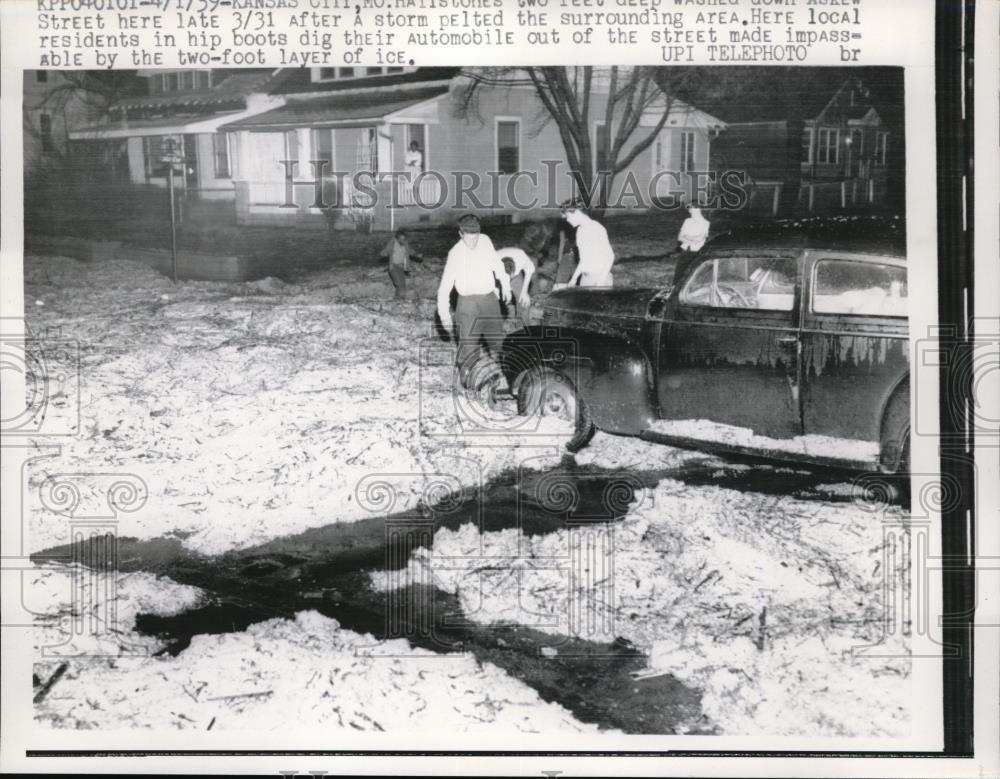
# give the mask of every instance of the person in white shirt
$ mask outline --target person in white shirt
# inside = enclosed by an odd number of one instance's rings
[[[423,170],[423,155],[420,149],[417,141],[412,141],[404,156],[405,173],[408,173],[411,183]]]
[[[613,287],[612,267],[616,258],[605,228],[583,211],[582,204],[577,201],[570,201],[562,206],[562,212],[566,221],[575,228],[575,241],[579,255],[579,263],[566,285],[571,287],[578,284],[582,287]]]
[[[534,262],[524,250],[517,247],[503,247],[496,252],[507,271],[510,281],[512,300],[520,311],[527,310],[531,303],[530,292],[530,285],[536,269]]]
[[[471,370],[479,358],[481,341],[494,361],[498,358],[504,336],[503,319],[500,308],[497,283],[504,301],[511,298],[509,278],[488,236],[481,234],[479,219],[471,214],[463,217],[459,222],[460,241],[449,251],[437,293],[437,310],[443,327],[450,335],[454,324],[457,330],[458,346],[456,360],[462,385],[467,387]],[[450,307],[450,300],[452,289],[458,294],[453,319]]]
[[[700,207],[692,203],[687,206],[690,215],[683,223],[678,234],[678,239],[681,251],[696,252],[703,247],[708,237],[710,226],[710,222],[702,215]]]

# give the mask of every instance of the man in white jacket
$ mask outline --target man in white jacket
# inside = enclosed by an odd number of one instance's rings
[[[616,259],[606,231],[602,225],[585,213],[580,201],[569,201],[562,206],[562,213],[567,222],[575,228],[575,240],[579,254],[579,262],[567,285],[571,287],[577,285],[584,287],[609,287],[613,285],[612,267]]]
[[[473,215],[465,215],[459,222],[460,241],[449,251],[437,294],[437,309],[443,327],[450,335],[454,324],[457,328],[458,346],[456,360],[462,385],[467,387],[470,372],[479,358],[481,342],[494,360],[498,358],[504,335],[502,314],[500,309],[497,284],[505,301],[511,297],[509,278],[488,236],[481,234],[479,219]],[[450,298],[453,288],[458,295],[453,319],[450,307]]]

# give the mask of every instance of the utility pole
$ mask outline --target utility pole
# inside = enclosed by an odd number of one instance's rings
[[[170,203],[171,247],[171,261],[172,279],[175,284],[178,280],[177,265],[176,215],[174,180],[175,165],[179,161],[183,162],[182,146],[179,146],[173,137],[168,137],[163,143],[161,160],[167,166],[168,188]]]

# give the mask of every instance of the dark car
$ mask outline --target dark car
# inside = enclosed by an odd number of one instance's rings
[[[557,414],[571,419],[575,427],[569,449],[585,446],[596,429],[688,447],[883,472],[909,470],[909,361],[905,245],[902,220],[846,218],[781,222],[731,231],[684,260],[671,280],[658,289],[567,289],[551,294],[544,303],[542,321],[507,337],[503,367],[522,413]]]

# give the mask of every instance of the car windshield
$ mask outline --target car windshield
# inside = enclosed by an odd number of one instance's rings
[[[706,260],[691,275],[680,296],[681,303],[722,308],[744,308],[783,311],[791,311],[794,305],[796,274],[796,260],[789,257],[726,257]]]

